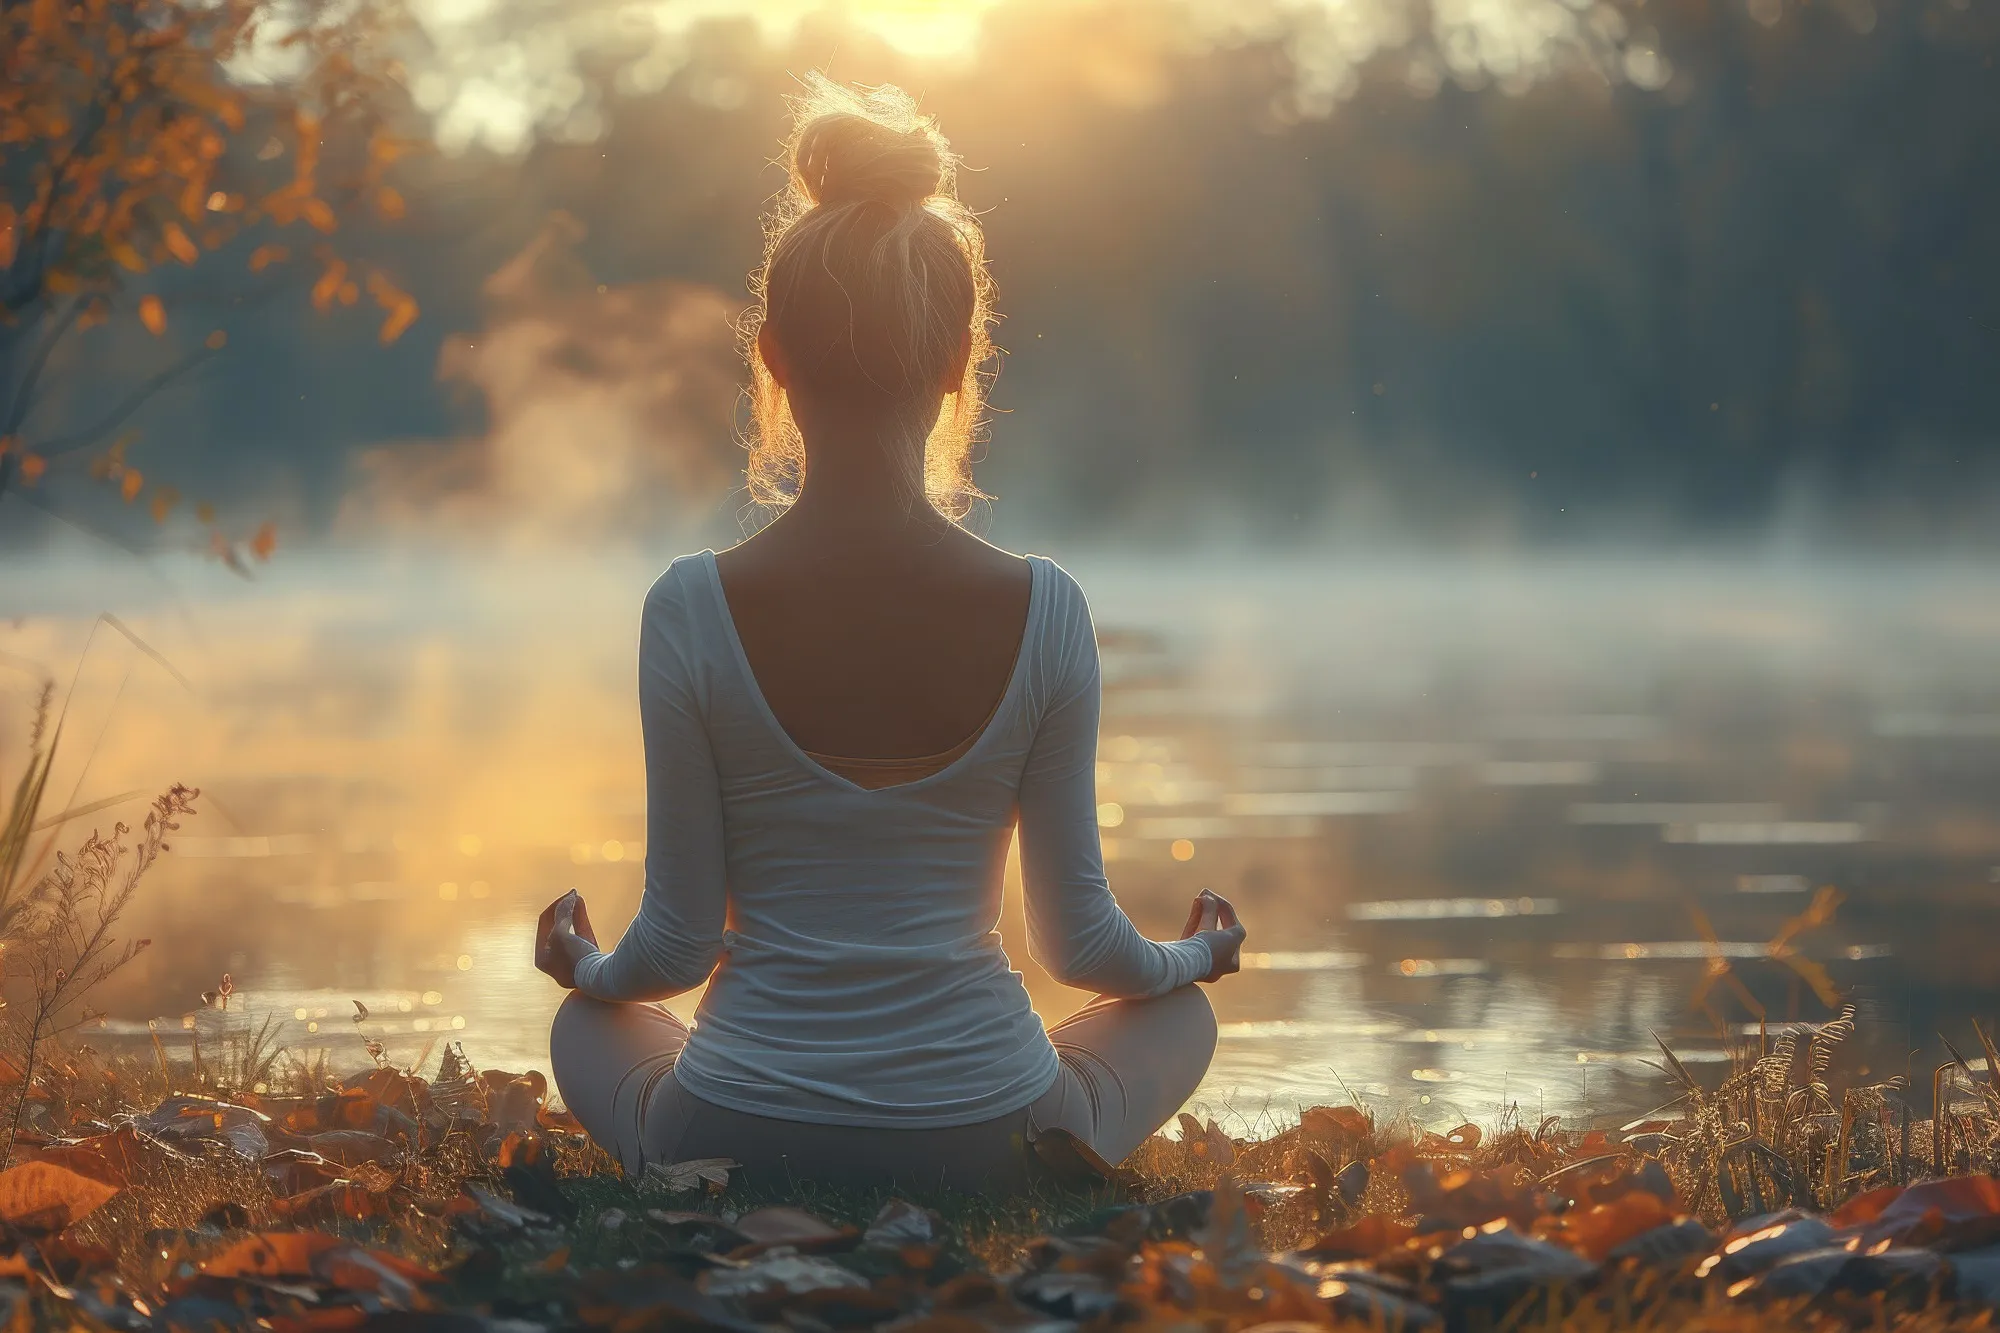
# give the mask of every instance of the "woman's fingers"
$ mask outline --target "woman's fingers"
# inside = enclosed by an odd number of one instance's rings
[[[1237,973],[1241,966],[1241,947],[1247,933],[1239,924],[1203,932],[1203,937],[1208,944],[1213,962],[1212,971],[1201,980],[1213,983],[1226,975]]]
[[[582,899],[574,889],[569,891],[545,909],[539,927],[535,950],[535,965],[565,987],[574,987],[574,967],[577,960],[594,952],[596,943]]]
[[[1193,937],[1201,931],[1204,902],[1199,894],[1192,903],[1180,938],[1184,939]]]

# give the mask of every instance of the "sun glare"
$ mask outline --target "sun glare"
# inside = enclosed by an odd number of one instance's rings
[[[840,14],[859,28],[872,33],[905,54],[916,57],[947,58],[968,55],[974,50],[985,13],[999,0],[850,0],[829,5],[815,0],[804,0],[796,4],[759,4],[751,6],[761,19],[794,20],[809,13]]]

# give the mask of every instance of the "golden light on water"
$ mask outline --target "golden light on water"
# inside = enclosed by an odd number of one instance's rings
[[[169,937],[176,921],[199,921],[202,933],[145,954],[110,997],[111,1040],[146,1041],[149,1011],[164,1042],[188,1041],[180,1016],[226,969],[238,979],[237,1000],[196,1014],[204,1050],[267,1013],[285,1018],[285,1041],[358,1068],[372,1040],[406,1063],[462,1033],[469,1055],[494,1068],[541,1066],[560,991],[532,968],[533,921],[544,905],[572,885],[587,895],[598,931],[615,937],[638,901],[647,841],[631,635],[656,560],[635,553],[567,564],[550,556],[442,560],[415,578],[385,559],[300,555],[256,584],[198,583],[194,622],[142,605],[114,609],[197,687],[192,693],[121,639],[84,652],[90,620],[34,614],[0,625],[0,649],[25,660],[83,665],[72,720],[77,735],[104,736],[93,755],[65,750],[57,784],[78,803],[192,777],[205,800],[145,889],[133,933]],[[1649,1076],[1647,1028],[1678,1015],[1677,971],[1699,966],[1708,946],[1633,923],[1607,938],[1550,938],[1582,918],[1570,868],[1527,879],[1455,878],[1401,859],[1396,831],[1442,800],[1481,802],[1556,840],[1613,839],[1669,866],[1690,855],[1728,860],[1713,882],[1741,910],[1779,910],[1854,843],[1675,842],[1662,831],[1682,822],[1782,827],[1820,811],[1697,780],[1677,804],[1602,783],[1571,795],[1490,777],[1496,764],[1648,756],[1678,717],[1638,718],[1617,672],[1614,696],[1575,718],[1548,716],[1540,697],[1438,736],[1312,734],[1289,712],[1274,729],[1237,709],[1250,659],[1288,708],[1274,624],[1297,639],[1304,701],[1326,696],[1325,647],[1297,626],[1334,624],[1345,641],[1383,645],[1384,670],[1444,653],[1408,627],[1450,623],[1469,579],[1503,602],[1556,583],[1545,573],[1460,572],[1433,584],[1307,569],[1246,620],[1240,580],[1079,561],[1101,626],[1178,626],[1196,647],[1166,655],[1107,642],[1108,687],[1096,811],[1115,892],[1149,934],[1178,930],[1195,883],[1210,883],[1243,909],[1253,943],[1241,981],[1220,991],[1223,1040],[1205,1097],[1345,1096],[1322,1070],[1330,1041],[1348,1055],[1340,1074],[1364,1095],[1469,1103],[1518,1095],[1522,1068],[1588,1070],[1592,1099],[1622,1099]],[[1609,620],[1622,650],[1653,632],[1616,621],[1613,610],[1722,600],[1776,596],[1756,581],[1693,585],[1677,604],[1640,571],[1566,594],[1579,609],[1497,640],[1466,638],[1503,678],[1545,679],[1544,656],[1589,650]],[[1044,1017],[1061,1017],[1077,1000],[1031,966],[1018,871],[1010,870],[1002,934]],[[1826,626],[1868,625],[1871,641],[1930,641],[1902,621],[1882,634],[1880,606],[1826,605]],[[1826,956],[1879,969],[1882,949],[1829,939]],[[1900,747],[1919,704],[1896,697],[1880,711]],[[1726,957],[1763,958],[1768,932],[1722,938]],[[1962,746],[1972,725],[1953,714],[1924,728]],[[1377,689],[1351,651],[1334,686]],[[1498,931],[1533,965],[1480,952]],[[2000,622],[1960,650],[1989,662]],[[1233,703],[1216,721],[1188,711],[1214,697]]]

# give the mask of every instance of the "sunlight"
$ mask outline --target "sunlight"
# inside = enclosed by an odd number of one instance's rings
[[[934,58],[960,57],[972,53],[985,14],[998,0],[856,0],[845,9],[856,25],[875,34],[907,55]]]
[[[659,12],[656,20],[664,30],[682,29],[704,18],[746,15],[754,20],[768,40],[787,40],[806,18],[822,17],[844,22],[874,35],[906,55],[929,59],[966,57],[974,51],[983,19],[1000,0],[831,0],[700,0],[693,4],[675,4]],[[432,4],[461,3],[465,0],[432,0]]]

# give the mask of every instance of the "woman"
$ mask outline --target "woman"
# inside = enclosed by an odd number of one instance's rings
[[[753,498],[782,513],[741,545],[676,560],[647,596],[640,632],[641,711],[648,780],[646,880],[640,912],[614,951],[601,953],[574,892],[546,912],[537,965],[572,988],[550,1035],[554,1075],[567,1107],[631,1171],[646,1162],[731,1157],[749,1171],[853,1183],[1006,1187],[1024,1179],[1024,1145],[1048,1129],[1067,1130],[1109,1162],[1122,1160],[1190,1097],[1211,1059],[1217,1029],[1199,982],[1236,971],[1244,932],[1228,903],[1204,890],[1177,942],[1145,940],[1116,905],[1104,878],[1094,790],[1100,668],[1084,594],[1052,561],[1003,553],[957,526],[977,494],[968,473],[992,315],[979,222],[956,197],[947,142],[898,89],[853,92],[813,79],[789,144],[789,199],[771,223],[750,352],[755,430],[747,472]],[[1074,1016],[1046,1032],[997,940],[1004,862],[1017,824],[1032,953],[1059,981],[1100,994]],[[652,1002],[708,983],[691,1031]]]

